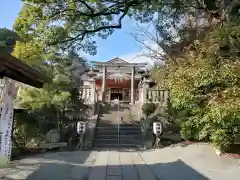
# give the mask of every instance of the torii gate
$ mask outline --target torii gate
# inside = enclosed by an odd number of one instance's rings
[[[6,167],[10,165],[11,152],[12,146],[11,138],[12,132],[13,115],[14,105],[14,101],[16,98],[18,92],[19,82],[32,86],[39,88],[43,88],[42,87],[44,83],[50,82],[50,79],[41,73],[14,57],[9,54],[0,53],[0,78],[4,78],[1,94],[1,99],[2,101],[0,105],[0,167]]]

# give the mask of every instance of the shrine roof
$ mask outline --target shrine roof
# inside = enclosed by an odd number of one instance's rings
[[[4,77],[5,76],[17,81],[21,82],[25,84],[39,88],[41,88],[42,87],[44,83],[51,82],[50,78],[49,78],[35,69],[30,66],[26,64],[20,60],[11,55],[6,53],[0,52],[0,77]]]
[[[119,58],[115,58],[106,62],[92,61],[92,63],[93,63],[95,67],[100,67],[104,66],[111,67],[132,67],[134,66],[138,68],[145,68],[147,64],[148,63],[129,63]]]
[[[114,72],[110,73],[112,72],[107,72],[106,77],[108,79],[121,79],[130,80],[131,78],[131,74],[124,73],[118,72]],[[95,78],[96,79],[102,79],[102,73],[100,72],[99,74],[98,72]],[[134,77],[136,79],[134,80],[138,80],[141,79],[141,75],[137,74],[136,73]]]
[[[115,58],[111,60],[107,61],[107,63],[119,63],[128,64],[128,62],[124,61],[124,60],[117,57],[118,58]]]

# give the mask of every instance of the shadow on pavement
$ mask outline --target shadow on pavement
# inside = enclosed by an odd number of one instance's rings
[[[49,153],[33,156],[35,157],[30,157],[12,162],[12,168],[0,169],[0,180],[45,180],[49,179],[54,180],[69,180],[69,178],[73,180],[76,179],[76,180],[83,179],[88,176],[89,169],[93,164],[96,158],[95,154],[90,151],[70,151],[64,152]]]
[[[177,161],[166,163],[160,163],[149,165],[142,164],[126,165],[119,166],[115,165],[111,165],[107,167],[101,166],[94,167],[91,172],[91,174],[88,180],[108,180],[112,179],[117,180],[207,180],[209,179],[189,166],[182,161],[181,160],[177,160]]]
[[[112,179],[117,180],[177,180],[208,180],[208,178],[204,176],[183,162],[184,161],[178,160],[173,162],[152,164],[151,165],[139,164],[135,163],[131,164],[116,165],[100,166],[96,166],[92,168],[93,163],[84,162],[83,159],[80,163],[77,158],[74,161],[73,158],[69,156],[67,160],[63,158],[54,157],[57,159],[51,158],[44,158],[44,162],[38,162],[37,159],[30,161],[27,163],[22,162],[15,168],[18,168],[18,173],[8,174],[9,179],[7,177],[4,179],[13,180],[77,180],[108,180]],[[88,153],[84,154],[87,155]]]

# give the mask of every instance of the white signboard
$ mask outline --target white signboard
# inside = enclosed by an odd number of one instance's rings
[[[9,81],[9,79],[7,78],[5,78],[5,86],[3,92],[2,100],[2,104],[0,106],[0,166],[8,166],[8,164],[10,164],[11,151],[12,147],[11,138],[12,133],[13,113],[13,104],[17,94],[18,88],[16,85],[17,84],[13,81]]]

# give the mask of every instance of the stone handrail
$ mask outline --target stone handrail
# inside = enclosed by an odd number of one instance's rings
[[[81,88],[80,91],[80,95],[84,102],[84,103],[88,104],[92,103],[90,102],[91,98],[91,88]]]
[[[146,95],[145,99],[146,97],[146,102],[159,103],[161,103],[163,105],[167,105],[170,97],[170,94],[168,90],[164,89],[156,89],[148,88],[147,91]]]
[[[80,96],[82,100],[83,98],[84,103],[89,104],[93,104],[97,102],[98,100],[98,92],[96,88],[95,89],[94,91],[92,88],[88,87],[82,87],[84,88],[80,88]]]

